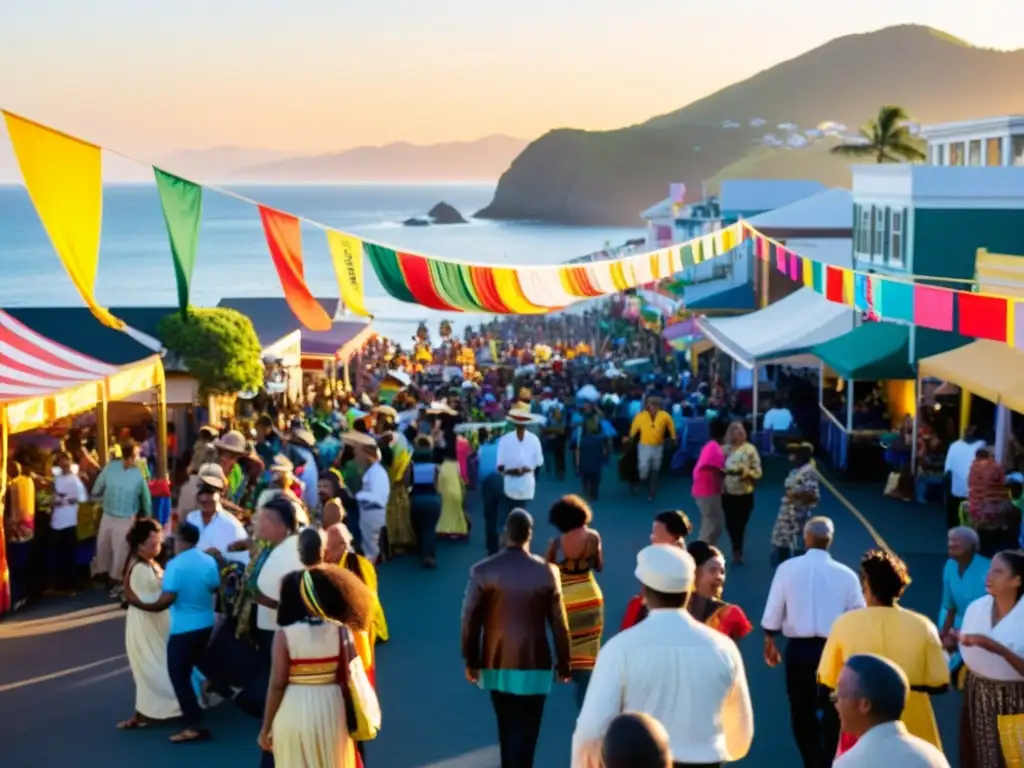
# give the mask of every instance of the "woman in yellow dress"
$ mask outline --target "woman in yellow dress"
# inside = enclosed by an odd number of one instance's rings
[[[409,480],[412,457],[412,452],[406,437],[398,431],[396,424],[397,412],[389,406],[379,406],[375,409],[376,419],[375,425],[382,451],[382,461],[389,473],[390,489],[386,511],[386,526],[388,549],[388,556],[395,556],[414,551],[416,544],[416,540],[412,523],[409,490]]]
[[[468,537],[468,523],[464,509],[464,484],[455,452],[455,445],[446,445],[442,452],[444,457],[437,474],[437,487],[442,503],[441,514],[436,530],[440,537],[452,539],[464,539]]]
[[[906,565],[894,554],[876,549],[866,553],[861,562],[861,579],[867,607],[843,614],[834,623],[824,648],[818,670],[819,682],[835,691],[841,669],[849,657],[860,654],[874,654],[887,658],[902,668],[912,688],[902,718],[910,733],[931,743],[941,750],[941,743],[929,696],[949,690],[950,675],[946,657],[936,625],[924,615],[903,608],[897,603],[911,580]],[[853,746],[845,734],[841,749]]]
[[[117,725],[118,729],[129,730],[144,727],[153,721],[168,720],[182,715],[169,675],[167,663],[167,645],[170,627],[170,615],[168,611],[148,612],[129,604],[126,617],[125,641],[128,660],[135,686],[135,710],[133,716]],[[135,523],[128,534],[130,553],[125,579],[125,593],[143,602],[153,602],[160,596],[163,572],[156,560],[162,548],[162,530],[158,522],[151,518],[143,518]]]
[[[354,768],[357,764],[354,744],[349,737],[343,689],[351,643],[351,631],[365,630],[369,623],[373,599],[372,593],[355,575],[337,566],[319,565],[304,571],[291,572],[282,579],[278,618],[279,627],[274,638],[272,671],[259,743],[264,750],[273,753],[275,768]]]

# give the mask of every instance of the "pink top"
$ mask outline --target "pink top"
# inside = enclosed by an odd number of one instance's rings
[[[725,457],[720,444],[712,439],[702,448],[693,472],[692,496],[699,498],[721,495],[723,491],[724,477],[721,471],[725,465]]]
[[[463,482],[468,484],[469,480],[468,475],[468,463],[471,451],[471,446],[468,440],[461,435],[456,438],[456,456]]]

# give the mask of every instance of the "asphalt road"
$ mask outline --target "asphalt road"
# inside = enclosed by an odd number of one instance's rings
[[[123,612],[105,603],[100,592],[89,592],[70,601],[45,603],[0,625],[0,762],[6,768],[112,764],[168,768],[194,761],[228,767],[258,765],[257,722],[226,704],[207,713],[214,739],[204,744],[170,745],[171,725],[120,733],[113,725],[132,712],[133,688],[124,648]],[[383,733],[368,748],[368,765],[392,768],[488,768],[498,765],[495,722],[486,694],[465,682],[459,651],[460,607],[468,568],[484,554],[480,504],[475,498],[471,510],[476,523],[470,542],[442,544],[437,571],[424,571],[409,557],[388,563],[380,571],[380,588],[393,640],[378,649],[378,687],[384,713]],[[945,541],[943,511],[882,500],[879,488],[842,487],[843,500],[824,490],[820,513],[832,517],[838,530],[833,555],[852,567],[876,540],[844,499],[867,518],[875,531],[906,559],[914,579],[903,604],[934,617],[938,608]],[[594,521],[604,540],[606,568],[599,580],[606,599],[606,638],[617,628],[628,600],[638,589],[633,574],[636,552],[646,544],[651,518],[660,509],[676,506],[692,511],[688,479],[667,480],[656,503],[631,496],[609,469]],[[755,633],[741,643],[755,708],[755,741],[744,766],[800,766],[791,734],[782,668],[768,669],[762,661],[760,636]],[[783,467],[773,465],[757,493],[757,503],[748,534],[748,565],[730,569],[725,598],[742,606],[754,623],[758,624],[771,579],[768,539],[780,499]],[[536,768],[565,768],[569,763],[569,746],[576,713],[570,687],[560,685],[547,702]],[[947,753],[955,755],[960,696],[953,692],[934,701]],[[535,510],[578,487],[575,480],[542,479]],[[554,531],[539,514],[536,552]]]

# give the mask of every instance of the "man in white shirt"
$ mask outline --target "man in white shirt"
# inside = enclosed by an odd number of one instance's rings
[[[72,593],[77,585],[77,564],[76,557],[78,541],[77,530],[79,505],[88,501],[88,493],[78,473],[79,467],[73,464],[69,453],[62,451],[57,454],[57,466],[54,470],[53,493],[53,506],[50,525],[53,532],[53,547],[56,566],[55,576],[57,589],[63,593]]]
[[[635,574],[643,586],[643,597],[650,611],[645,620],[611,638],[600,652],[573,735],[573,768],[582,768],[595,752],[610,722],[623,711],[644,712],[661,722],[668,732],[674,766],[698,765],[711,767],[742,759],[748,753],[753,737],[753,715],[743,662],[736,644],[726,636],[699,623],[685,609],[694,585],[695,567],[693,559],[685,550],[669,544],[649,545],[638,554]]]
[[[515,426],[514,431],[502,436],[498,444],[497,464],[498,472],[504,476],[503,488],[507,503],[505,515],[513,508],[527,509],[535,494],[536,474],[544,462],[542,445],[539,437],[526,429],[528,425],[537,423],[537,418],[523,408],[515,407],[508,413],[507,420]],[[498,528],[503,527],[503,520],[498,520]]]
[[[237,562],[246,565],[249,561],[249,553],[247,548],[232,552],[232,546],[240,542],[244,543],[248,541],[248,535],[241,522],[221,505],[220,495],[226,484],[226,478],[220,465],[215,463],[201,465],[197,475],[199,482],[196,498],[199,508],[188,512],[185,521],[194,526],[201,532],[197,548],[220,559]]]
[[[947,523],[947,530],[961,525],[959,512],[961,503],[968,499],[968,479],[971,466],[975,459],[978,450],[985,447],[985,441],[978,439],[976,426],[969,425],[962,438],[955,441],[949,446],[946,456],[944,472],[949,478],[950,483],[946,501]]]
[[[791,411],[780,403],[769,409],[764,415],[762,425],[763,429],[779,433],[787,433],[792,429],[794,420]]]
[[[904,672],[894,663],[878,655],[851,655],[840,674],[835,695],[835,707],[838,712],[843,731],[857,737],[857,743],[834,763],[835,768],[951,768],[948,760],[934,745],[910,734],[900,719],[906,703],[910,688]]]
[[[786,685],[791,711],[791,729],[806,768],[824,768],[831,766],[839,741],[839,719],[829,701],[827,690],[818,683],[817,670],[825,643],[834,621],[845,612],[866,606],[859,578],[850,568],[834,560],[828,552],[834,537],[834,525],[828,517],[810,518],[804,529],[805,554],[783,562],[775,572],[762,620],[765,633],[764,652],[766,663],[774,668],[782,658],[775,643],[775,635],[781,632],[787,639],[785,650]]]
[[[359,544],[365,557],[373,564],[377,564],[381,554],[380,545],[381,532],[386,525],[386,510],[390,495],[390,479],[387,471],[381,463],[381,454],[376,441],[372,436],[354,431],[345,434],[343,440],[354,446],[356,462],[363,470],[361,490],[355,495],[358,506],[358,518]]]

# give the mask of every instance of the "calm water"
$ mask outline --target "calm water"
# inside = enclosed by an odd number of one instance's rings
[[[453,205],[467,217],[490,201],[494,185],[439,184],[427,185],[243,186],[236,191],[260,202],[386,244],[421,253],[482,262],[531,264],[558,263],[643,234],[641,228],[584,228],[535,223],[477,222],[459,226],[411,228],[398,224],[406,218],[423,214],[441,199]],[[175,305],[176,289],[168,240],[155,185],[112,185],[105,188],[103,232],[96,294],[107,305]],[[192,302],[197,305],[213,305],[226,296],[281,296],[280,284],[270,258],[256,208],[227,196],[206,192],[198,255],[193,281]],[[81,300],[55,254],[22,186],[0,186],[0,307],[81,304]],[[386,295],[367,266],[367,305],[378,319],[379,330],[400,340],[407,338],[420,320],[428,320],[433,330],[442,314],[396,301]],[[337,287],[323,233],[314,227],[303,227],[306,278],[315,295],[337,296]]]

